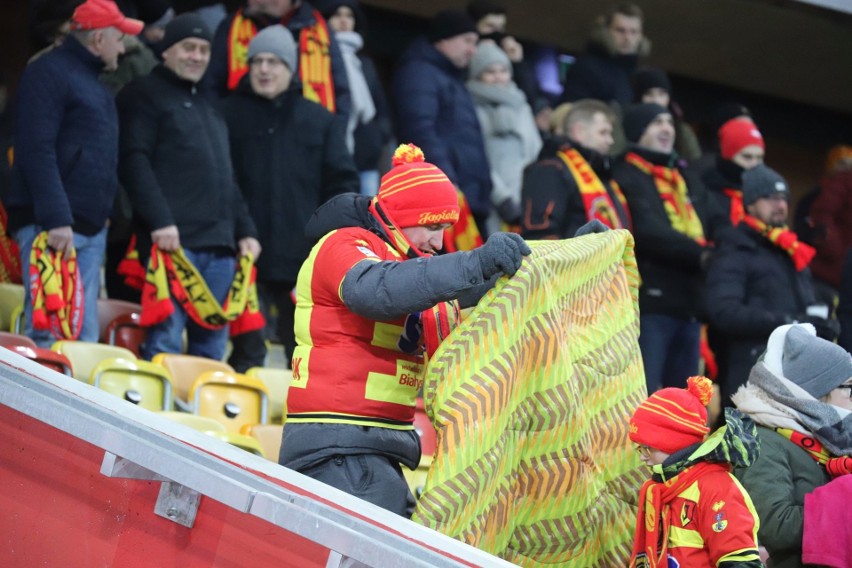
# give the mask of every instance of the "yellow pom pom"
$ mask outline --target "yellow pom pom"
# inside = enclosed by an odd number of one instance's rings
[[[425,156],[420,148],[413,144],[409,143],[410,144],[400,144],[393,154],[392,161],[392,165],[395,166],[401,165],[406,163],[425,162]]]
[[[711,380],[703,376],[694,376],[687,379],[687,390],[699,399],[699,400],[703,406],[707,406],[709,403],[713,395],[713,384]]]

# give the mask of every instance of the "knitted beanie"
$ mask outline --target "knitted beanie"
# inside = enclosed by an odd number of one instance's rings
[[[761,198],[769,197],[776,194],[783,193],[784,197],[789,200],[790,194],[787,184],[783,177],[774,170],[763,164],[760,164],[742,173],[742,199],[743,205],[749,205]]]
[[[631,82],[633,89],[634,97],[634,101],[638,102],[642,100],[643,95],[653,88],[658,88],[662,89],[668,93],[671,93],[672,89],[671,83],[667,75],[664,70],[657,68],[646,68],[635,71],[631,77]]]
[[[472,0],[467,4],[466,9],[467,14],[476,22],[478,22],[482,19],[491,14],[502,15],[506,15],[507,13],[506,7],[500,3],[493,0]]]
[[[512,73],[512,64],[507,54],[497,44],[490,42],[483,42],[478,45],[477,50],[469,65],[469,78],[473,80],[478,80],[480,75],[491,65],[497,63],[501,64],[509,70],[510,77]]]
[[[754,122],[746,118],[737,118],[724,123],[718,132],[720,152],[722,158],[729,160],[746,146],[755,145],[765,149],[765,144],[762,135],[754,123]]]
[[[290,30],[279,24],[275,25],[269,26],[261,30],[250,42],[247,56],[249,62],[255,56],[260,53],[270,53],[281,59],[291,72],[295,72],[296,68],[296,47],[294,39]]]
[[[449,9],[440,12],[434,17],[430,24],[427,35],[429,41],[433,43],[467,33],[472,32],[476,33],[476,28],[475,23],[464,11]]]
[[[202,18],[192,13],[185,13],[176,17],[166,25],[163,38],[158,46],[161,54],[173,45],[188,38],[195,38],[207,41],[212,43],[213,35]]]
[[[703,440],[709,429],[706,425],[707,419],[707,411],[705,407],[709,403],[713,393],[712,382],[705,377],[698,376],[687,379],[687,389],[667,388],[657,391],[639,405],[630,420],[629,437],[635,443],[644,445],[671,454]]]
[[[401,144],[395,152],[392,161],[393,167],[382,178],[376,201],[395,226],[401,229],[421,225],[454,224],[459,218],[460,210],[456,190],[453,184],[438,167],[425,161],[423,153],[418,147],[412,144]]]
[[[634,143],[638,142],[651,122],[660,114],[667,114],[670,112],[663,107],[655,103],[634,104],[626,109],[622,123],[627,140]]]
[[[804,389],[816,399],[823,397],[852,377],[852,355],[836,344],[820,338],[809,332],[812,328],[793,324],[786,333],[782,357],[782,365],[784,376]]]

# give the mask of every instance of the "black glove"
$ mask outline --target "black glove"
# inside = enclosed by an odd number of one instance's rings
[[[530,254],[531,250],[522,237],[514,233],[499,232],[490,236],[484,245],[474,250],[473,254],[478,258],[483,275],[486,280],[495,275],[502,273],[510,276],[515,274],[521,265],[522,257]]]
[[[809,323],[813,325],[816,331],[818,337],[834,342],[840,336],[840,325],[838,320],[834,319],[828,319],[817,316],[803,314],[796,317],[796,320],[800,323]]]
[[[502,221],[510,225],[516,225],[520,223],[521,213],[520,205],[515,203],[510,197],[502,202],[497,207],[497,212]]]
[[[606,231],[611,230],[598,219],[592,219],[592,220],[583,225],[576,230],[574,237],[578,237],[590,234],[606,232]]]

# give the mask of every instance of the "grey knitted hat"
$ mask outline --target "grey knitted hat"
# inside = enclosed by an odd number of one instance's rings
[[[291,32],[284,26],[277,24],[278,25],[269,26],[260,31],[251,41],[248,50],[248,60],[250,61],[256,55],[260,53],[270,53],[281,59],[291,72],[295,72],[296,68],[296,46]]]
[[[769,197],[774,194],[783,193],[786,199],[790,200],[790,193],[786,182],[782,176],[774,170],[762,164],[745,171],[742,175],[742,191],[743,205],[750,205],[760,198]]]
[[[782,358],[782,365],[784,376],[801,387],[817,399],[826,395],[852,377],[852,356],[840,346],[811,334],[803,326],[793,325],[786,334]]]
[[[512,64],[507,54],[499,46],[494,43],[489,41],[489,42],[480,43],[474,56],[471,60],[469,67],[469,78],[473,80],[478,80],[479,76],[485,71],[487,67],[493,64],[498,63],[502,64],[507,67],[511,77],[512,71]]]

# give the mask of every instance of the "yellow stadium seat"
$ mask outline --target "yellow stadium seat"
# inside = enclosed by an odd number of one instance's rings
[[[252,367],[246,371],[246,375],[260,379],[266,385],[270,398],[270,422],[283,424],[286,419],[287,407],[286,403],[288,390],[293,377],[292,370],[266,367]]]
[[[100,362],[112,358],[121,358],[135,361],[136,357],[131,350],[121,347],[97,343],[72,340],[61,340],[56,342],[50,347],[53,351],[65,355],[71,362],[75,378],[84,382],[90,383],[93,371]]]
[[[193,413],[213,418],[224,424],[229,432],[239,434],[243,425],[268,423],[269,409],[269,397],[264,383],[258,379],[233,372],[213,371],[202,373],[194,382],[190,390],[190,402]]]
[[[197,378],[203,373],[209,371],[218,371],[234,373],[234,369],[226,363],[212,359],[183,354],[171,353],[160,353],[153,357],[152,362],[163,366],[168,370],[172,378],[173,394],[180,407],[181,403],[189,410],[190,389]]]
[[[214,432],[210,434],[232,445],[261,457],[265,457],[261,444],[254,438],[250,436],[228,431],[223,432]]]
[[[185,412],[175,411],[162,411],[157,414],[173,421],[187,426],[195,430],[205,433],[222,433],[226,432],[225,426],[219,422],[211,418]]]
[[[433,458],[427,455],[422,455],[419,466],[414,470],[409,470],[406,466],[401,465],[402,472],[408,483],[410,489],[417,499],[422,495],[427,477]]]
[[[159,365],[141,360],[130,360],[122,358],[111,358],[100,362],[92,372],[91,383],[96,387],[115,395],[139,406],[153,411],[168,410],[172,408],[172,394],[171,379],[166,369]]]
[[[256,439],[260,444],[263,449],[263,453],[266,458],[277,463],[281,444],[284,424],[255,424],[242,427],[242,433],[250,436]]]
[[[16,333],[22,333],[23,306],[25,293],[23,285],[10,283],[0,283],[0,330],[9,331]],[[19,325],[22,329],[16,329]]]

